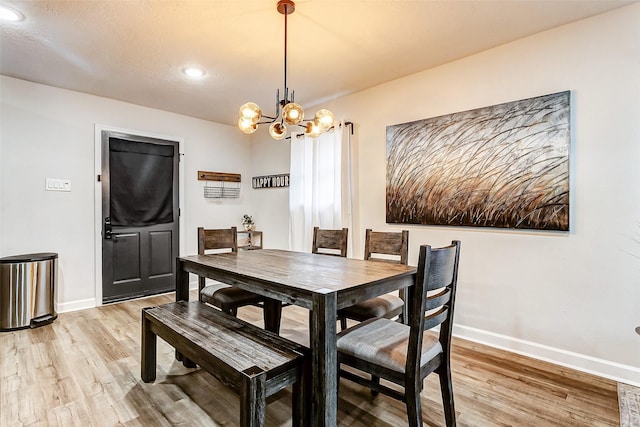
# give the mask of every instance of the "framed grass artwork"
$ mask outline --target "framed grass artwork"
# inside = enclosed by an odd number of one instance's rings
[[[393,223],[569,231],[569,158],[570,136],[570,91],[557,93],[386,127],[387,165],[386,200],[386,222]]]

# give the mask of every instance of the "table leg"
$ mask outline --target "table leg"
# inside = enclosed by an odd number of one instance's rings
[[[312,359],[311,374],[311,389],[312,403],[311,414],[312,418],[311,422],[314,427],[335,426],[337,417],[337,356],[336,343],[337,299],[335,292],[327,290],[318,290],[313,295],[310,330],[310,343]]]
[[[189,273],[183,269],[183,262],[178,258],[176,258],[176,269],[175,273],[176,281],[176,301],[189,301]],[[185,367],[190,368],[195,368],[196,364],[190,360],[184,357],[181,353],[176,350],[175,355],[176,360],[181,361]]]
[[[142,319],[141,358],[141,377],[144,382],[153,382],[156,378],[156,348],[157,338],[154,332],[151,331],[151,326],[150,322],[145,314],[147,309],[143,307],[142,312]]]
[[[176,258],[176,269],[175,273],[176,279],[176,301],[189,301],[189,273],[183,269],[183,262],[178,258]]]

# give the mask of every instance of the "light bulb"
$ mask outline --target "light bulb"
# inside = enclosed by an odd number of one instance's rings
[[[3,21],[11,21],[15,22],[17,21],[21,21],[24,17],[21,13],[6,6],[2,5],[1,7],[0,5],[0,20]]]
[[[257,129],[257,125],[253,123],[249,120],[242,117],[241,116],[238,120],[238,126],[241,131],[246,134],[250,134],[254,133]]]
[[[186,67],[183,69],[183,73],[189,77],[194,79],[198,79],[203,77],[206,75],[206,71],[204,69],[194,66],[189,66],[191,67]]]
[[[286,137],[287,130],[286,126],[282,123],[278,122],[275,122],[271,124],[269,128],[269,132],[272,137],[273,138],[277,140],[281,140]]]
[[[311,138],[317,138],[322,132],[322,131],[319,125],[313,121],[311,121],[307,123],[305,130],[305,135]]]
[[[300,105],[296,103],[290,102],[283,107],[282,112],[283,118],[286,123],[290,125],[297,125],[303,120],[304,116],[304,110]]]
[[[330,129],[334,124],[334,117],[330,110],[322,109],[315,113],[315,120],[320,127],[321,131],[326,131]]]
[[[262,116],[261,108],[256,104],[252,102],[247,102],[240,107],[239,114],[241,118],[251,121],[251,123],[255,124],[259,121]]]

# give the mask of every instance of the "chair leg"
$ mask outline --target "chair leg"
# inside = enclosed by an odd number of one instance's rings
[[[202,290],[205,286],[206,282],[204,277],[199,276],[198,280],[199,282],[198,300],[201,302],[202,302],[202,296],[201,292]]]
[[[282,307],[282,302],[268,298],[264,301],[263,314],[264,324],[266,330],[279,334],[280,327],[281,323]]]
[[[223,312],[232,316],[237,317],[237,313],[238,309],[237,307],[224,304],[219,308],[223,311]]]
[[[312,310],[309,310],[308,313],[308,321],[310,338],[314,338],[312,337],[311,336],[311,326],[313,321]]]
[[[238,307],[232,306],[234,305],[224,304],[220,304],[219,308],[222,312],[234,317],[238,317]],[[218,306],[217,303],[216,306]]]
[[[380,382],[380,377],[373,375],[371,375],[371,382],[377,386],[379,386]],[[377,396],[379,393],[378,389],[376,388],[377,389],[372,388],[371,391],[371,395],[373,396]]]
[[[398,316],[398,321],[403,324],[408,324],[408,312],[407,293],[405,289],[400,289],[399,292],[399,296],[403,301],[404,302],[401,313]]]
[[[451,373],[449,363],[443,362],[436,371],[439,377],[444,412],[446,424],[447,427],[452,427],[456,425],[456,421]]]
[[[347,329],[347,319],[344,317],[340,317],[340,323],[341,331]]]
[[[418,378],[417,380],[407,384],[405,388],[406,400],[406,404],[409,426],[412,427],[422,427],[422,418],[420,394],[421,388],[421,382]]]

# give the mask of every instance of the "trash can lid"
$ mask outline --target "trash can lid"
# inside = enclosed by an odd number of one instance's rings
[[[48,260],[54,259],[58,257],[58,253],[48,252],[42,253],[37,253],[17,255],[0,258],[0,263],[11,263],[32,262]]]

